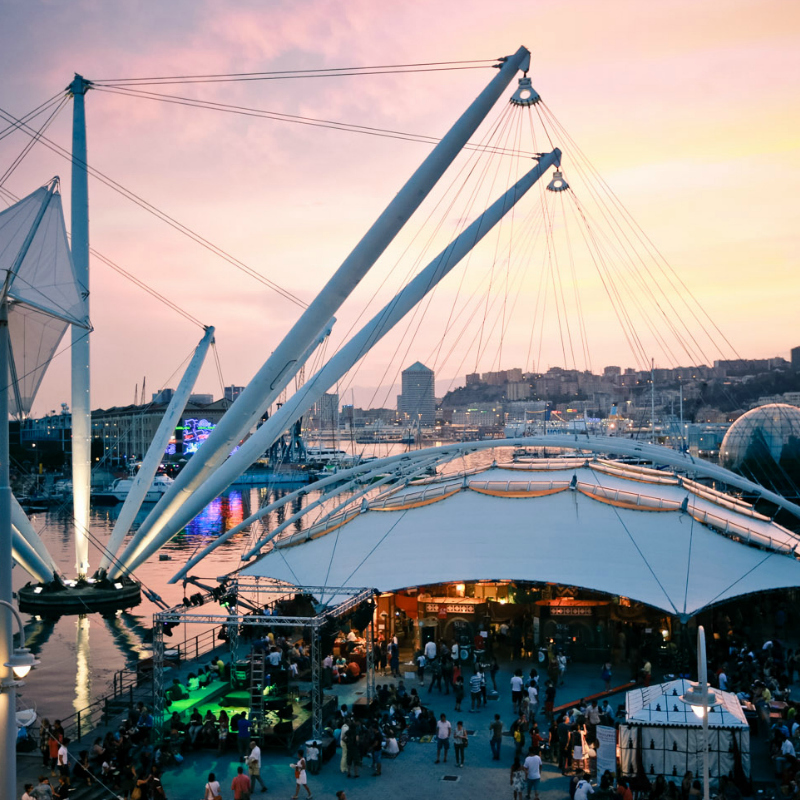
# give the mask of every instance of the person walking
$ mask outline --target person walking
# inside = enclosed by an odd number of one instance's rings
[[[306,759],[304,758],[303,751],[299,750],[297,754],[298,758],[297,762],[291,765],[295,772],[296,788],[293,798],[297,798],[300,792],[301,787],[305,788],[308,798],[312,798],[312,794],[307,782],[307,770]]]
[[[215,773],[209,773],[207,782],[205,786],[203,800],[221,800],[221,790],[220,783],[216,779]]]
[[[42,763],[43,767],[48,767],[50,763],[50,745],[49,743],[52,730],[51,724],[46,717],[41,723],[39,735],[39,743],[40,751],[42,754]]]
[[[554,718],[554,705],[556,694],[556,689],[552,681],[548,680],[545,685],[545,693],[544,714],[548,722],[552,722]]]
[[[531,790],[533,789],[535,800],[539,800],[538,788],[541,777],[541,773],[542,761],[537,750],[531,747],[525,760],[523,766],[526,773],[527,789],[526,800],[530,800],[531,796]]]
[[[500,760],[500,751],[502,739],[503,724],[499,714],[495,714],[493,722],[490,724],[489,729],[491,733],[490,746],[493,760]]]
[[[470,686],[471,702],[470,713],[473,713],[476,709],[480,709],[481,701],[481,694],[482,674],[479,668],[471,677],[469,682]]]
[[[362,753],[361,751],[363,735],[358,720],[351,720],[346,736],[347,754],[347,776],[351,778],[351,768],[353,772],[352,778],[359,778],[359,772],[362,762]]]
[[[241,765],[237,767],[237,774],[233,779],[231,785],[234,800],[248,800],[252,789],[252,785],[249,776],[244,774],[244,770]]]
[[[393,640],[388,646],[390,669],[392,677],[400,678],[399,665],[399,647],[397,641],[393,639]]]
[[[601,679],[604,681],[605,691],[610,691],[611,687],[612,667],[610,662],[605,662],[602,669],[601,674]]]
[[[557,660],[559,684],[562,688],[565,684],[565,676],[567,665],[567,657],[565,653],[560,650],[557,656]]]
[[[455,710],[457,711],[461,711],[461,704],[464,698],[465,691],[464,690],[464,680],[462,675],[458,675],[454,682]]]
[[[255,741],[250,741],[250,753],[248,757],[247,765],[252,788],[254,792],[256,788],[256,783],[260,784],[263,791],[268,791],[260,775],[261,765],[261,753],[260,749]]]
[[[340,730],[340,739],[339,741],[341,749],[340,772],[343,774],[348,772],[347,765],[348,764],[347,757],[347,735],[350,725],[349,719],[345,717]]]
[[[247,718],[247,713],[243,711],[237,722],[237,742],[240,762],[245,763],[247,754],[250,752],[250,746],[251,722]]]
[[[434,763],[438,764],[440,761],[440,752],[444,749],[444,763],[447,763],[447,757],[450,743],[451,729],[451,723],[446,719],[446,715],[442,713],[439,720],[436,724],[437,728],[437,757]]]
[[[463,725],[463,722],[459,720],[454,734],[454,746],[456,766],[463,768],[464,766],[464,751],[468,745],[468,735],[466,730]]]
[[[510,680],[512,700],[512,710],[516,713],[520,713],[521,709],[523,682],[522,673],[521,669],[517,669]]]
[[[454,668],[454,663],[448,651],[440,658],[442,673],[442,679],[445,689],[445,694],[450,694],[450,687],[453,682]]]

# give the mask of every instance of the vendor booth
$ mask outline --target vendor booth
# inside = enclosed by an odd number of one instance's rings
[[[680,780],[688,770],[697,775],[702,773],[703,741],[702,720],[680,699],[692,686],[688,680],[678,679],[667,683],[633,690],[626,693],[625,722],[619,729],[620,767],[625,776],[634,776],[641,770],[651,782],[660,774],[668,780]],[[708,719],[709,753],[709,771],[712,784],[722,776],[750,779],[750,732],[741,704],[735,694],[710,688],[720,702],[709,710]]]

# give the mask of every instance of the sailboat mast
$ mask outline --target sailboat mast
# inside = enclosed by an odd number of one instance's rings
[[[73,514],[77,574],[79,579],[86,577],[88,570],[89,528],[91,469],[90,343],[88,331],[73,325],[71,331],[72,415],[72,458]],[[89,241],[87,147],[85,116],[85,93],[91,84],[77,73],[69,89],[73,97],[73,122],[71,204],[71,223],[72,253],[76,277],[86,300],[87,316],[89,307]]]

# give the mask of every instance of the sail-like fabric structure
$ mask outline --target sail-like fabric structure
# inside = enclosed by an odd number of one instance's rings
[[[47,184],[0,213],[0,277],[3,295],[9,302],[9,324],[12,376],[11,410],[19,417],[29,413],[47,367],[69,325],[90,329],[86,300],[88,290],[77,281],[67,237],[58,178]]]

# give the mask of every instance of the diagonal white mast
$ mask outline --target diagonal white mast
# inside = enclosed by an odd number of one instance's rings
[[[255,412],[265,410],[263,399],[267,392],[288,385],[287,376],[319,330],[322,321],[331,318],[419,206],[501,96],[519,69],[528,70],[531,53],[521,46],[514,55],[506,58],[498,73],[423,162],[395,197],[284,338],[204,443],[202,458],[192,458],[178,476],[175,482],[141,526],[122,558],[125,562],[145,538],[157,537],[165,526],[242,438]]]
[[[77,576],[84,579],[88,572],[91,472],[90,346],[88,331],[73,325],[71,333],[72,398],[71,396],[73,513]],[[69,88],[73,98],[73,129],[71,195],[71,221],[72,253],[76,278],[85,298],[87,313],[89,306],[89,241],[87,147],[85,113],[85,94],[91,84],[77,73]]]
[[[548,169],[559,165],[561,152],[557,149],[540,157],[539,163],[498,199],[424,269],[342,348],[232,455],[184,505],[171,521],[164,525],[159,534],[135,539],[122,557],[118,572],[131,572],[162,546],[266,451],[294,421],[307,412],[318,398],[331,387],[436,286],[513,207]]]
[[[186,405],[214,337],[214,327],[207,327],[204,335],[198,345],[166,410],[120,512],[100,563],[99,570],[104,571],[108,569],[137,514],[156,474],[171,436]]]

